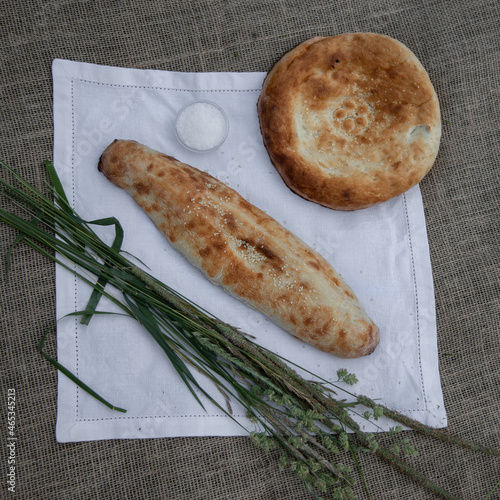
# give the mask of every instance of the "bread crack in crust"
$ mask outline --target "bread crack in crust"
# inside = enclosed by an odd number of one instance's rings
[[[401,194],[419,182],[431,168],[437,155],[441,133],[440,109],[437,97],[427,73],[415,55],[403,44],[387,36],[370,33],[351,33],[325,38],[317,37],[304,42],[285,54],[271,69],[264,81],[258,104],[259,119],[265,146],[272,162],[290,189],[307,200],[338,210],[356,210],[378,204]]]
[[[107,147],[100,159],[98,168],[111,182],[129,193],[176,249],[205,274],[207,278],[249,306],[261,312],[289,333],[321,350],[346,358],[353,358],[370,354],[379,342],[379,330],[363,309],[352,291],[325,259],[264,212],[254,206],[225,184],[208,174],[164,154],[133,141],[116,140]]]

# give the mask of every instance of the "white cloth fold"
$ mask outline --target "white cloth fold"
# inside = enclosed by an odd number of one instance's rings
[[[256,341],[325,379],[335,381],[338,368],[346,368],[360,379],[351,390],[364,394],[431,426],[445,427],[446,419],[439,376],[434,293],[422,199],[418,185],[397,198],[370,209],[347,213],[333,211],[301,199],[285,186],[262,145],[256,106],[265,73],[185,73],[117,68],[60,60],[53,61],[54,102],[54,163],[73,208],[87,221],[115,215],[125,229],[123,248],[146,264],[153,275],[225,321],[256,337]],[[299,341],[210,282],[174,250],[127,193],[111,184],[97,169],[98,158],[109,143],[116,139],[133,139],[214,175],[284,225],[327,259],[353,289],[369,316],[380,326],[381,343],[372,355],[357,360],[343,360],[319,351]],[[88,326],[82,326],[76,317],[62,317],[85,307],[91,289],[59,265],[56,272],[58,360],[111,403],[128,409],[126,414],[114,412],[89,396],[61,374],[58,383],[57,441],[64,442],[103,439],[247,434],[245,430],[206,401],[204,411],[193,398],[152,338],[131,319],[114,315],[96,315]],[[226,141],[219,149],[206,153],[193,153],[182,147],[175,136],[174,121],[177,111],[188,101],[200,98],[215,101],[229,116],[230,130]],[[223,399],[211,383],[196,375],[203,386],[223,404]],[[233,404],[235,419],[249,428],[242,410]],[[111,243],[113,236],[110,228],[96,228],[96,232]],[[116,306],[103,298],[98,310],[115,311]]]

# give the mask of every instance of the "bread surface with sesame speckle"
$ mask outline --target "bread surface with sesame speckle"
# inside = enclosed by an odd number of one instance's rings
[[[379,330],[365,312],[351,289],[325,259],[267,214],[250,203],[230,187],[208,174],[134,141],[116,140],[107,147],[100,158],[98,168],[112,183],[126,190],[145,211],[157,227],[184,256],[214,283],[223,287],[226,291],[262,313],[297,338],[322,350],[344,358],[353,358],[371,354],[379,342]]]

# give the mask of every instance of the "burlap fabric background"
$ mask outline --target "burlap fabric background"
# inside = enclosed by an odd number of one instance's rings
[[[40,162],[52,158],[53,143],[51,62],[54,57],[118,66],[184,71],[267,71],[282,53],[309,37],[352,31],[372,31],[391,35],[409,46],[428,69],[442,103],[443,125],[442,146],[435,166],[421,184],[426,213],[436,291],[440,368],[450,430],[461,436],[500,448],[499,338],[500,308],[500,159],[500,4],[495,0],[405,0],[323,1],[316,0],[268,1],[121,1],[57,0],[47,1],[0,1],[0,89],[1,157],[41,188],[46,177]],[[109,441],[60,445],[55,440],[56,398],[56,372],[35,350],[39,338],[55,321],[54,267],[48,261],[22,246],[15,248],[10,276],[6,279],[4,257],[16,234],[0,224],[1,280],[0,354],[1,358],[0,429],[0,497],[26,499],[126,499],[130,498],[267,500],[312,498],[292,473],[279,471],[275,454],[267,455],[244,438],[212,438]],[[421,455],[411,461],[462,499],[483,499],[500,477],[500,461],[410,434]],[[368,455],[362,460],[374,499],[417,499],[434,498],[419,486]],[[15,388],[17,398],[16,417],[16,495],[6,491],[7,455],[7,388]],[[367,497],[361,488],[357,489],[360,498]],[[499,490],[490,498],[500,498]]]

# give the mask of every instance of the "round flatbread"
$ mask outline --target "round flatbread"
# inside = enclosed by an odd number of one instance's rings
[[[351,33],[326,38],[318,37],[306,41],[284,55],[266,76],[258,103],[258,112],[264,143],[272,162],[289,188],[302,197],[333,209],[352,210],[366,208],[398,196],[420,182],[433,165],[438,151],[441,134],[441,123],[438,99],[427,72],[414,54],[404,45],[391,37],[370,33]]]

